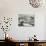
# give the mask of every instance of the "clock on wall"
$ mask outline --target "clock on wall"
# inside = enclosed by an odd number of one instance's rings
[[[43,0],[29,0],[29,4],[33,7],[36,8],[40,7],[43,3]]]

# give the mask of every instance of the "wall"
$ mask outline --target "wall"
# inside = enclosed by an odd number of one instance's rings
[[[13,37],[16,37],[17,40],[26,40],[29,39],[29,37],[31,37],[35,34],[37,35],[37,37],[39,40],[44,40],[45,39],[45,34],[46,34],[45,32],[45,28],[44,27],[45,27],[45,15],[46,15],[45,11],[46,12],[46,8],[43,8],[46,7],[43,5],[43,7],[40,7],[40,8],[34,8],[30,6],[28,0],[17,0],[15,1],[15,0],[0,0],[0,3],[1,5],[0,5],[0,16],[4,17],[3,16],[6,16],[7,17],[8,16],[8,17],[13,17],[13,22],[12,22],[12,25],[10,31],[7,32],[10,33]],[[35,14],[35,26],[34,27],[18,27],[18,14]],[[0,39],[2,38],[2,35]],[[45,33],[45,34],[44,33]]]
[[[4,21],[2,20],[4,16],[7,17],[11,17],[15,16],[15,0],[0,0],[0,22],[1,20]],[[4,39],[4,33],[0,28],[0,39]],[[0,27],[1,29],[1,25]]]

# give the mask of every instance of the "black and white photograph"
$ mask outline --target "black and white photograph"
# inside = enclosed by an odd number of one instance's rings
[[[18,16],[18,26],[25,26],[26,27],[30,26],[34,26],[35,24],[34,25],[35,17],[34,15],[30,15],[20,14]]]

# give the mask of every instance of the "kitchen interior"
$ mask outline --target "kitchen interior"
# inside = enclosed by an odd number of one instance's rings
[[[0,46],[46,46],[46,1],[44,0],[0,0]]]

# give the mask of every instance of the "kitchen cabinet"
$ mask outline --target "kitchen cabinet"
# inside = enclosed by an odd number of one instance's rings
[[[27,40],[18,41],[20,40],[12,41],[8,40],[10,41],[6,41],[6,43],[12,46],[46,46],[46,40],[34,41],[27,41],[29,40],[25,41]]]

